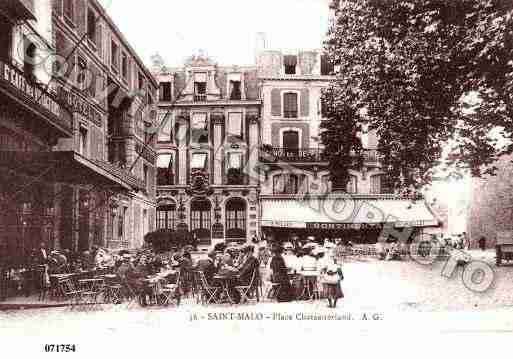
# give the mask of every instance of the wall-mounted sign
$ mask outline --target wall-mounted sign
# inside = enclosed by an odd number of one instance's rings
[[[99,111],[98,111],[82,97],[63,87],[59,87],[58,92],[58,96],[63,102],[67,104],[72,111],[80,114],[99,127],[102,127],[102,117]]]

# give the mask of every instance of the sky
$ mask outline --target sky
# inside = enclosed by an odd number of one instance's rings
[[[247,65],[254,64],[254,55],[257,32],[266,32],[268,47],[278,49],[292,49],[299,48],[308,49],[321,48],[323,39],[327,29],[329,11],[328,6],[329,0],[166,0],[100,0],[113,20],[145,63],[150,64],[150,57],[158,52],[169,66],[180,66],[185,58],[202,50],[221,65]]]

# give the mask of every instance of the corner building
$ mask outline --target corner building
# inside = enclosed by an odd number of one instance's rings
[[[261,103],[257,78],[257,69],[253,66],[220,66],[204,55],[189,57],[182,68],[169,69],[162,67],[155,70],[160,86],[158,122],[163,124],[158,134],[157,185],[157,229],[173,231],[188,230],[198,240],[200,245],[210,245],[225,241],[244,241],[259,233],[259,178],[255,170],[258,160],[260,141],[260,119]]]

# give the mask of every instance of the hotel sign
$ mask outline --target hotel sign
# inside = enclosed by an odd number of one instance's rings
[[[97,126],[102,128],[102,117],[99,111],[98,111],[89,103],[85,99],[69,90],[68,90],[63,87],[59,87],[58,94],[59,98],[74,112],[79,114],[86,118]]]
[[[61,117],[61,106],[52,96],[38,85],[27,80],[22,71],[11,65],[0,61],[1,80],[8,83],[22,93],[32,101],[58,117]]]
[[[384,225],[383,223],[307,223],[306,226],[307,229],[331,230],[339,230],[354,229],[358,230],[373,229],[382,229]]]

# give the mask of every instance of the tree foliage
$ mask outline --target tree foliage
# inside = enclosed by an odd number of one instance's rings
[[[365,124],[377,132],[379,139],[378,149],[392,185],[397,188],[418,187],[431,182],[435,168],[441,165],[463,171],[467,170],[475,176],[494,172],[493,164],[500,155],[513,152],[513,146],[507,141],[497,142],[497,134],[510,141],[513,135],[513,55],[513,5],[509,0],[345,0],[340,3],[340,8],[329,30],[325,46],[328,57],[337,66],[336,79],[323,94],[323,114],[327,119],[323,126],[326,132],[322,137],[330,163],[333,177],[345,178],[350,161],[348,147],[358,149],[360,145],[354,135]],[[336,131],[348,131],[343,134]]]

